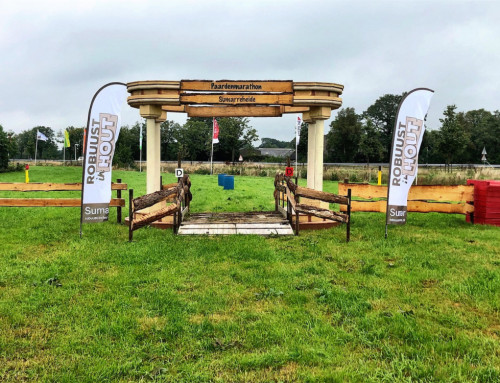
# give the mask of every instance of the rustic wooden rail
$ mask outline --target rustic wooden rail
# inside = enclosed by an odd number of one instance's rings
[[[351,191],[347,190],[347,195],[339,195],[302,187],[295,184],[290,177],[288,177],[281,173],[276,174],[274,183],[275,187],[274,198],[275,196],[275,210],[281,212],[289,221],[292,226],[292,216],[295,214],[295,234],[299,235],[299,214],[312,215],[317,217],[339,222],[346,223],[346,239],[348,243],[350,239],[350,223]],[[316,200],[329,203],[336,203],[346,208],[346,214],[315,206],[299,203],[302,197],[311,200]]]
[[[415,185],[410,188],[408,198],[408,212],[419,212],[423,213],[436,212],[454,214],[466,214],[475,212],[471,201],[474,201],[474,186],[459,185],[455,186],[431,185]],[[365,184],[339,183],[339,193],[342,193],[351,188],[353,197],[359,198],[364,200],[352,200],[351,211],[372,212],[386,212],[387,198],[387,186],[378,186]],[[341,211],[346,209],[341,207]]]
[[[192,195],[190,191],[191,183],[190,179],[188,175],[184,175],[184,177],[180,178],[177,183],[162,185],[161,190],[135,198],[133,196],[133,189],[129,189],[129,241],[133,241],[133,231],[134,231],[169,215],[173,215],[173,230],[176,234],[185,215],[189,210],[189,206],[192,199]],[[170,204],[138,216],[135,214],[139,211],[160,203],[166,203],[171,202]]]
[[[77,198],[18,198],[11,197],[7,198],[0,198],[0,207],[81,207],[81,197]],[[82,183],[0,183],[0,191],[27,192],[36,192],[43,191],[47,192],[54,191],[82,191]],[[121,190],[127,190],[127,184],[121,183],[121,179],[117,179],[117,182],[111,184],[111,189],[117,192],[116,198],[112,198],[109,207],[117,207],[117,222],[121,224],[122,209],[125,205],[125,200],[121,195]]]

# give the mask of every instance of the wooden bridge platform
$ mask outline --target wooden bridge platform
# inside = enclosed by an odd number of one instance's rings
[[[191,213],[186,216],[181,225],[178,232],[179,235],[232,235],[236,234],[257,235],[269,236],[270,235],[294,235],[293,231],[288,221],[278,212],[248,212],[226,213]]]

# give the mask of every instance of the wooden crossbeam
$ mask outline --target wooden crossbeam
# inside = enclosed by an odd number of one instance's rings
[[[300,213],[308,214],[316,216],[316,217],[328,219],[339,222],[346,223],[348,222],[348,216],[342,213],[338,213],[330,210],[303,204],[296,204],[296,211]]]
[[[77,207],[81,206],[81,198],[0,198],[0,207]],[[125,200],[120,198],[115,198],[110,200],[110,207],[125,207]]]
[[[415,185],[410,188],[408,196],[408,200],[424,200],[447,201],[472,201],[474,198],[474,185],[458,185],[454,186],[442,185]],[[351,184],[339,183],[339,194],[347,193],[347,189],[351,188],[353,196],[364,199],[383,198],[387,198],[387,186],[380,186],[365,184]]]
[[[474,206],[464,202],[458,203],[424,202],[426,201],[408,201],[407,210],[409,212],[415,212],[426,213],[433,212],[453,214],[465,214],[474,212]],[[377,201],[356,201],[352,200],[352,211],[363,212],[377,212],[386,213],[387,201],[383,200]],[[341,211],[347,211],[346,206],[341,206]]]
[[[30,191],[82,191],[82,183],[0,183],[0,191],[21,191],[25,192]],[[113,190],[127,190],[127,184],[119,183],[112,183],[111,188]]]

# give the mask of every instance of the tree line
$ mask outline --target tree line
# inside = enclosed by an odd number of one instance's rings
[[[443,117],[439,120],[441,124],[437,129],[427,124],[420,151],[419,158],[419,163],[453,163],[476,164],[481,162],[481,155],[483,148],[488,152],[487,161],[492,164],[500,164],[500,111],[491,112],[484,109],[473,110],[465,112],[458,112],[456,105],[448,105],[443,113]],[[381,97],[365,111],[359,114],[352,108],[345,108],[339,111],[337,115],[330,125],[330,129],[326,136],[325,145],[326,149],[325,158],[326,162],[389,162],[394,127],[399,103],[405,95],[394,95],[388,94]]]
[[[390,155],[392,137],[398,106],[404,95],[386,94],[378,99],[362,113],[357,113],[354,108],[344,108],[338,111],[325,136],[324,162],[388,163]],[[500,112],[481,109],[464,112],[458,111],[455,105],[449,105],[444,111],[438,129],[427,126],[420,151],[419,163],[480,163],[483,147],[487,152],[487,161],[492,164],[500,164]],[[161,138],[161,159],[165,161],[181,159],[191,161],[205,161],[209,159],[211,148],[212,118],[189,118],[184,125],[168,120],[160,124]],[[30,159],[35,157],[36,136],[38,130],[47,137],[47,141],[38,140],[37,159],[63,159],[61,145],[64,141],[64,131],[55,132],[51,127],[38,126],[17,134],[7,131],[0,125],[0,168],[6,168],[9,158]],[[217,118],[220,129],[219,143],[214,145],[214,160],[235,162],[244,148],[249,154],[259,137],[247,118]],[[119,166],[132,166],[140,157],[140,132],[142,127],[142,158],[146,158],[147,142],[146,124],[138,122],[132,126],[122,126],[115,150],[114,163]],[[70,147],[65,149],[65,159],[75,159],[83,156],[83,127],[68,126]],[[283,148],[295,148],[295,137],[289,142],[266,137],[261,140],[260,147]],[[298,160],[304,163],[307,159],[307,124],[303,123],[298,148]],[[258,155],[251,158],[258,159]]]

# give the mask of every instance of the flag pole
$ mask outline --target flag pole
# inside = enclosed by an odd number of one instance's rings
[[[140,127],[140,172],[142,172],[142,138],[143,140],[142,133],[142,124]]]
[[[214,120],[215,118],[213,116],[212,126],[213,130],[212,128],[211,145],[211,161],[210,159],[211,173],[209,174],[213,175],[213,148],[214,130]]]
[[[37,131],[37,137],[36,141],[35,156],[35,165],[36,167],[37,157],[37,152],[38,136],[38,129]]]

